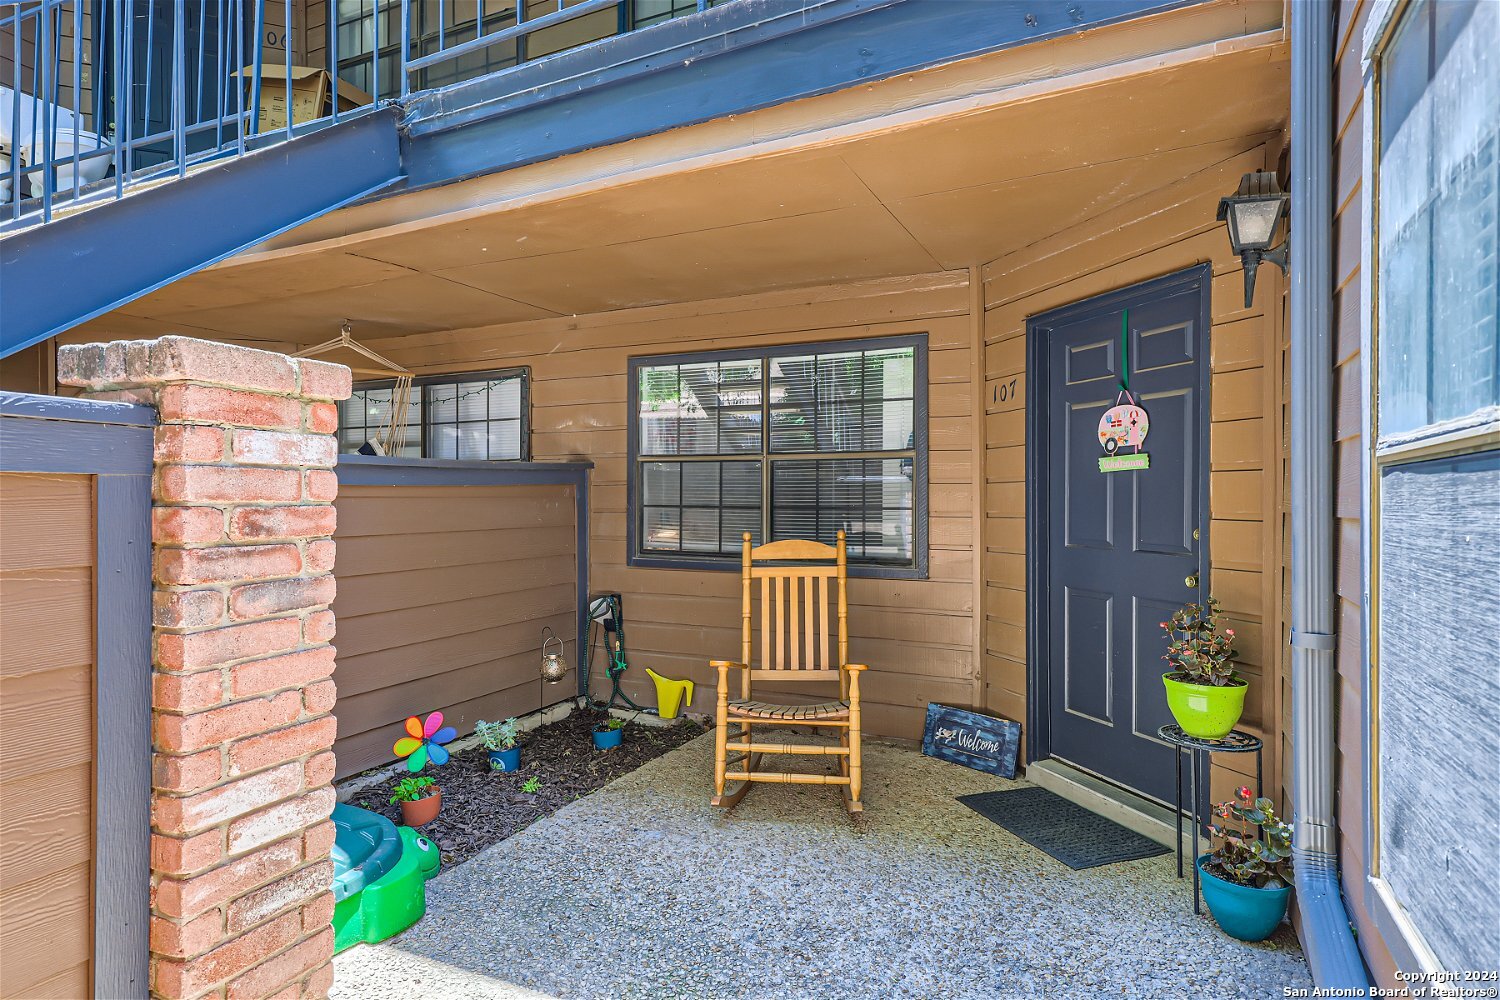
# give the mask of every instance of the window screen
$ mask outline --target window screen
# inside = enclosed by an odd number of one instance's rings
[[[924,504],[925,410],[925,342],[921,337],[888,340],[631,361],[634,422],[631,465],[636,559],[668,556],[738,562],[744,531],[755,541],[809,538],[832,544],[843,529],[851,563],[917,570],[926,532],[916,509]]]
[[[412,385],[405,415],[406,437],[399,456],[480,461],[525,460],[529,454],[527,418],[527,374],[523,369],[463,376],[461,380],[445,377],[419,379]],[[345,453],[357,451],[364,443],[382,432],[390,418],[393,386],[388,382],[357,384],[350,398],[340,404],[340,447]]]

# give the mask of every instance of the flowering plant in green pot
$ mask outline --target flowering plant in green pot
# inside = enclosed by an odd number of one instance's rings
[[[1232,731],[1242,715],[1247,684],[1234,670],[1234,630],[1220,627],[1222,611],[1217,599],[1210,597],[1206,606],[1195,603],[1188,604],[1174,614],[1171,620],[1160,623],[1167,637],[1167,651],[1164,658],[1172,669],[1163,675],[1169,709],[1185,734],[1204,739],[1221,739]]]
[[[1213,812],[1221,821],[1209,824],[1210,836],[1217,846],[1197,860],[1201,874],[1204,899],[1222,930],[1234,937],[1248,941],[1260,941],[1271,935],[1286,913],[1292,891],[1292,827],[1276,815],[1271,799],[1253,796],[1248,786],[1237,789],[1237,799],[1214,805]]]

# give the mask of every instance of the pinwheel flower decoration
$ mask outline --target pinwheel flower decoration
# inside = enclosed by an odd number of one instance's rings
[[[450,754],[441,744],[454,740],[457,734],[455,727],[443,726],[444,716],[439,710],[428,715],[424,723],[416,716],[409,717],[405,722],[406,736],[396,742],[393,749],[396,756],[406,758],[408,769],[413,772],[420,771],[430,759],[433,764],[439,766],[448,762]]]

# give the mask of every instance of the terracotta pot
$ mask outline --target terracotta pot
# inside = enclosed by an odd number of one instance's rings
[[[440,789],[431,795],[415,801],[404,801],[400,803],[404,824],[409,827],[420,827],[432,821],[438,816],[443,801]]]

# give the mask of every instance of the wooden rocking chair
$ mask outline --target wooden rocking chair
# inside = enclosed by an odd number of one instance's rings
[[[742,660],[710,660],[718,675],[716,723],[714,806],[733,807],[755,782],[841,785],[849,813],[863,811],[859,678],[867,666],[848,662],[845,532],[839,530],[836,547],[808,540],[784,540],[752,547],[750,533],[743,534]],[[841,688],[839,701],[787,706],[751,700],[751,681],[795,682],[836,680]],[[752,726],[809,726],[839,730],[840,746],[831,746],[755,741]],[[808,774],[758,770],[762,754],[795,754],[839,757],[839,774]],[[754,580],[760,581],[760,664],[753,659],[752,596]],[[740,670],[740,698],[729,698],[729,670]],[[837,614],[837,658],[831,657],[832,610]],[[738,727],[731,742],[730,726]],[[836,595],[829,594],[836,580]]]

